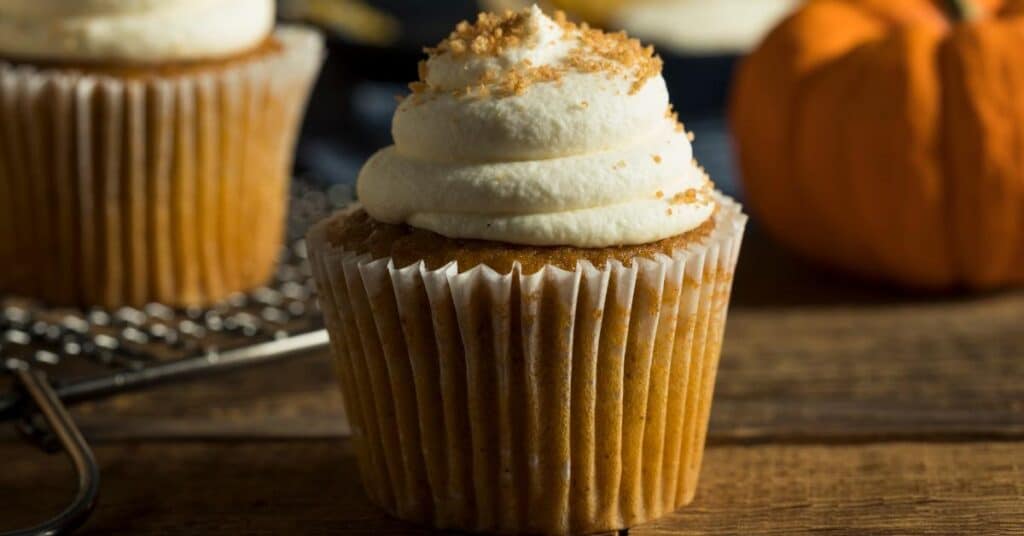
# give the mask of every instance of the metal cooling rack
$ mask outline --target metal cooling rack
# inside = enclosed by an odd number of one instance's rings
[[[272,283],[247,293],[230,296],[225,302],[210,308],[173,309],[156,303],[137,308],[75,310],[49,308],[26,299],[0,296],[0,422],[11,420],[25,437],[49,452],[66,451],[78,475],[78,493],[69,508],[37,527],[4,533],[0,536],[50,535],[68,533],[84,523],[94,507],[99,488],[99,471],[89,448],[66,410],[67,405],[102,398],[162,383],[192,378],[289,357],[327,344],[306,254],[304,235],[310,224],[352,201],[351,186],[337,185],[325,190],[302,180],[295,180],[292,188],[286,246]]]

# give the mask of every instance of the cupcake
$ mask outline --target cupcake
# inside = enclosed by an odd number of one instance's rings
[[[314,272],[353,431],[360,471],[370,498],[396,517],[450,529],[561,534],[616,530],[643,522],[690,502],[696,489],[733,273],[746,218],[735,203],[718,192],[692,157],[689,136],[674,115],[654,51],[621,34],[609,34],[546,16],[535,6],[522,12],[479,16],[475,24],[460,23],[450,37],[431,50],[409,95],[399,104],[393,123],[394,144],[373,155],[359,174],[360,204],[318,223],[308,234]]]
[[[305,103],[323,56],[322,40],[316,32],[298,27],[274,28],[274,0],[74,0],[6,0],[0,3],[0,263],[0,291],[38,298],[53,304],[119,306],[157,301],[173,305],[202,305],[263,283],[271,276],[282,240],[292,153]]]

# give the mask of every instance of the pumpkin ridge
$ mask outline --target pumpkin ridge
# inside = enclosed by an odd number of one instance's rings
[[[844,25],[847,32],[829,37],[833,41],[840,38],[825,51],[815,50],[819,58],[804,65],[790,65],[794,71],[799,72],[786,92],[787,110],[796,110],[799,106],[807,79],[814,77],[817,71],[832,62],[871,42],[886,37],[886,26],[877,16],[867,13],[846,1],[838,0],[828,0],[812,3],[804,10],[790,17],[765,40],[766,45],[783,38],[786,26],[807,27],[817,34],[817,27],[851,17],[859,19],[859,35],[849,36],[851,25]],[[780,226],[771,218],[761,218],[772,235],[809,256],[817,258],[818,245],[826,245],[830,240],[821,238],[803,212],[810,204],[801,200],[803,187],[797,184],[795,164],[797,147],[791,141],[796,139],[797,127],[793,122],[776,121],[785,132],[782,136],[771,136],[782,141],[773,150],[780,165],[772,167],[789,167],[788,174],[774,168],[774,173],[786,176],[786,181],[777,186],[785,187],[788,195],[775,196],[775,192],[756,192],[756,185],[748,185],[747,192],[752,201],[751,208],[756,212],[766,212],[768,208],[760,206],[762,202],[772,204],[777,200],[787,209],[778,208],[770,211],[791,222]],[[753,96],[758,94],[761,81],[747,73],[750,68],[741,68],[734,91],[733,102],[743,103],[748,85]],[[738,126],[746,121],[743,105],[733,107],[732,120],[740,142],[744,129]],[[745,174],[750,174],[749,168],[761,166],[753,163],[741,153],[740,162]],[[793,46],[806,49],[804,39],[794,43],[779,42],[780,47]],[[755,105],[750,111],[753,116],[771,112]],[[744,65],[756,64],[758,58],[753,55],[744,60]],[[790,241],[787,229],[798,233],[803,237]],[[773,65],[765,75],[775,76]],[[804,242],[812,242],[815,246],[805,247]]]
[[[849,143],[846,126],[848,122],[846,115],[852,108],[848,107],[837,110],[842,116],[832,118],[834,142],[828,146],[832,153],[822,155],[807,151],[801,152],[797,150],[810,127],[817,126],[817,120],[812,124],[807,124],[814,119],[803,119],[807,114],[808,93],[817,93],[816,85],[837,73],[855,81],[867,66],[862,55],[857,52],[867,50],[877,41],[872,40],[863,42],[835,57],[832,62],[820,65],[806,73],[805,77],[797,83],[797,101],[803,105],[798,107],[793,122],[792,151],[795,168],[793,174],[797,204],[800,208],[815,223],[818,246],[806,247],[806,254],[820,262],[837,263],[858,263],[861,259],[875,264],[873,251],[853,233],[847,232],[841,221],[844,216],[835,211],[835,203],[839,198],[851,199],[854,182],[841,181],[850,188],[836,194],[832,199],[826,199],[833,193],[826,184],[835,184],[834,177],[824,177],[814,169],[804,169],[823,159],[839,163],[835,174],[842,174],[848,169]],[[839,90],[843,92],[837,101],[851,101],[857,97],[858,89],[852,84],[841,84]],[[844,245],[833,251],[834,259],[820,254],[833,241]],[[853,213],[853,207],[848,206],[839,212]],[[850,73],[846,70],[856,68],[858,73]],[[807,157],[814,162],[804,162]],[[808,155],[801,159],[800,154]]]
[[[1024,113],[1015,88],[1024,87],[1024,69],[1015,59],[1014,52],[1024,47],[1024,20],[1003,19],[965,27],[954,33],[943,53],[944,86],[948,89],[944,107],[948,115],[945,134],[946,162],[952,194],[949,199],[950,234],[957,252],[956,261],[960,277],[971,288],[988,289],[1011,283],[1024,282],[1024,196],[1024,135],[1021,131]]]

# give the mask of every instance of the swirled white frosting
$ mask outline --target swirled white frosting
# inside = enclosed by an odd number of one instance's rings
[[[396,143],[376,153],[361,170],[357,185],[360,199],[371,218],[388,223],[404,223],[454,238],[471,238],[541,246],[601,247],[647,243],[674,236],[698,227],[711,216],[715,206],[709,195],[710,182],[693,161],[690,141],[670,113],[666,85],[659,73],[639,81],[625,69],[625,74],[567,68],[557,80],[536,82],[512,95],[461,95],[461,89],[477,87],[480,77],[500,81],[525,63],[531,68],[566,65],[574,51],[587,48],[572,26],[558,25],[534,7],[526,13],[524,38],[519,45],[489,55],[436,53],[426,62],[425,93],[404,100],[395,113],[392,132]]]
[[[271,33],[274,23],[274,0],[0,0],[0,54],[18,58],[81,61],[119,61],[139,63],[210,59],[234,55],[258,46]]]

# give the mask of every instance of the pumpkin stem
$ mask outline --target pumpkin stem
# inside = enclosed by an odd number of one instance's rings
[[[976,3],[972,0],[944,0],[950,16],[955,22],[969,22],[978,18],[982,13]]]

